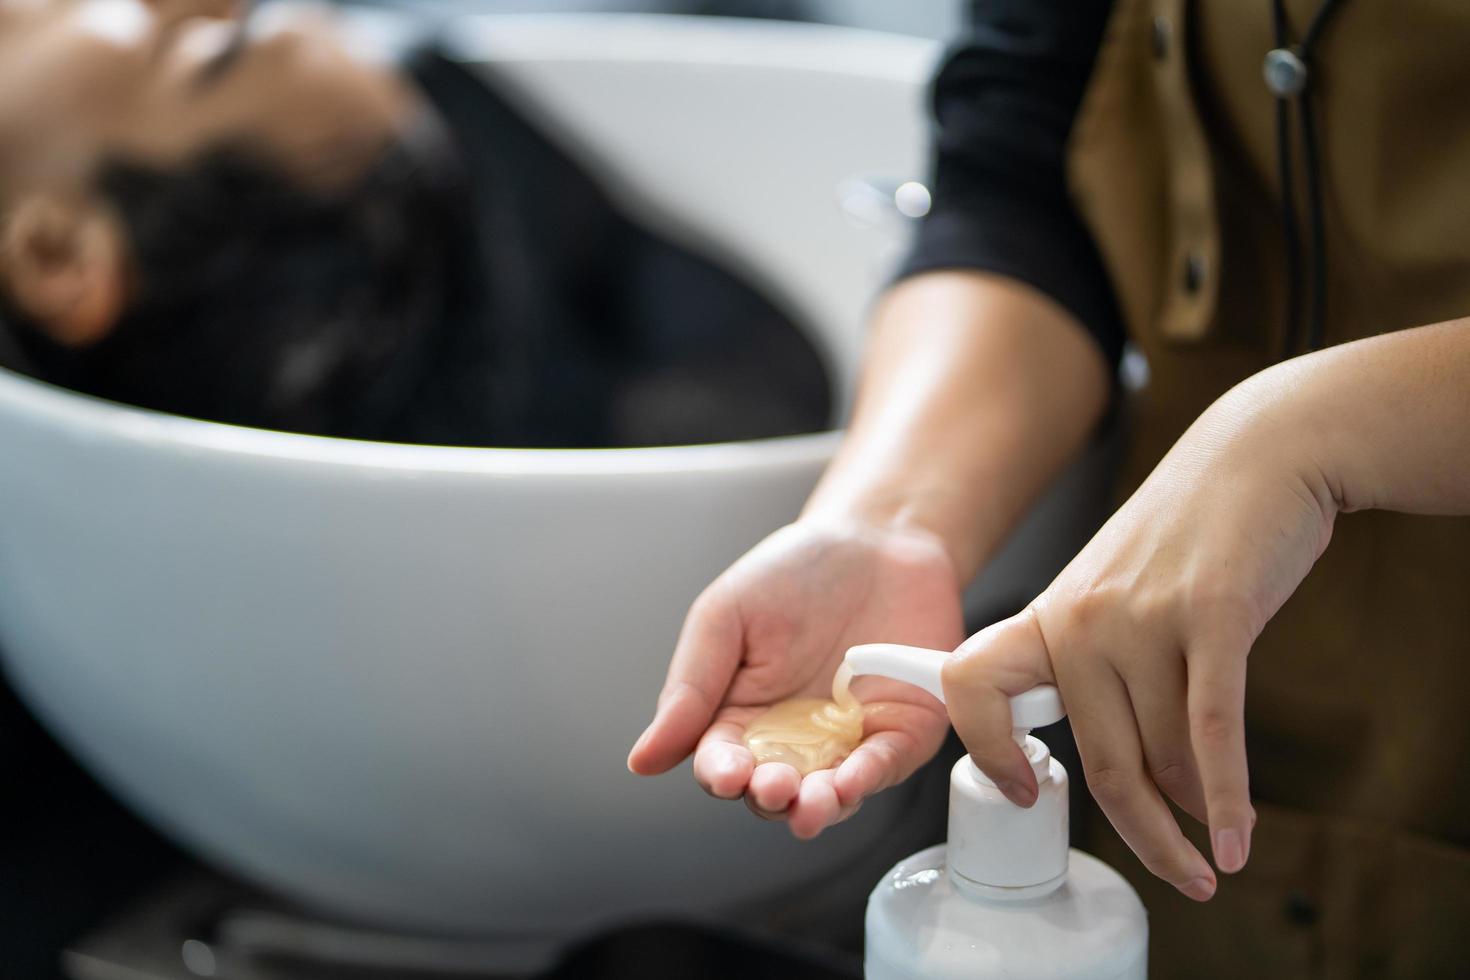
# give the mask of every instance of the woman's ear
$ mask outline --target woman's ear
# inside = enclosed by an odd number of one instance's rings
[[[122,226],[109,209],[95,202],[75,201],[44,193],[34,193],[19,199],[0,219],[0,286],[20,313],[62,345],[84,348],[101,340],[114,328],[126,305],[126,246]]]

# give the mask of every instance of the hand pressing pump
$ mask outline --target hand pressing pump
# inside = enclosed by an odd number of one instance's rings
[[[868,980],[930,980],[1006,978],[1010,980],[1145,980],[1148,931],[1145,912],[1135,892],[1120,875],[1096,858],[1068,847],[1067,771],[1029,731],[1058,722],[1066,715],[1056,688],[1047,684],[1010,698],[1013,732],[1036,774],[1039,793],[1034,806],[1023,809],[1010,802],[966,755],[952,768],[948,842],[918,853],[896,865],[870,894],[866,917],[865,974]],[[940,672],[945,652],[888,644],[870,644],[849,649],[844,660],[854,675],[874,674],[914,684],[944,701]]]

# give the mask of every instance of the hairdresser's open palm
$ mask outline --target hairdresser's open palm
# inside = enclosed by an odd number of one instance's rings
[[[645,776],[666,771],[694,752],[694,778],[711,794],[724,799],[743,798],[760,815],[788,820],[793,833],[806,839],[850,815],[864,798],[907,777],[936,752],[949,725],[941,704],[915,687],[868,677],[853,683],[866,708],[864,740],[838,767],[801,776],[791,766],[776,762],[757,766],[742,739],[746,723],[776,702],[795,697],[830,697],[832,679],[847,647],[865,642],[901,642],[950,650],[963,637],[962,616],[955,573],[939,541],[926,535],[855,527],[838,528],[798,523],[776,532],[739,560],[701,595],[687,615],[653,721],[630,753],[629,767]]]

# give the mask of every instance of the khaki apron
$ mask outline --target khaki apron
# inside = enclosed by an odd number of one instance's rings
[[[1198,906],[1149,876],[1098,814],[1086,821],[1082,842],[1135,881],[1150,911],[1154,977],[1470,977],[1470,520],[1373,512],[1341,516],[1327,553],[1259,639],[1251,655],[1246,709],[1252,789],[1259,815],[1248,869],[1224,880],[1214,901]],[[1262,79],[1262,60],[1274,45],[1270,0],[1118,0],[1071,138],[1070,188],[1113,279],[1132,340],[1146,356],[1152,377],[1134,405],[1136,440],[1125,489],[1131,491],[1195,417],[1230,386],[1278,359],[1285,331],[1286,267],[1279,210],[1274,99]],[[1311,79],[1322,157],[1327,262],[1326,343],[1470,315],[1470,0],[1346,0],[1315,48]],[[1321,0],[1289,0],[1293,39],[1298,38]],[[1298,182],[1299,224],[1306,238],[1304,195]],[[1188,831],[1207,856],[1206,834]]]

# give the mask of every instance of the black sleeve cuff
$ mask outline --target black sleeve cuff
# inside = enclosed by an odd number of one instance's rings
[[[899,279],[930,271],[964,269],[988,272],[1021,281],[1047,295],[1073,315],[1098,344],[1110,369],[1116,373],[1126,337],[1111,285],[1089,234],[1074,214],[997,194],[971,197],[937,207],[922,221],[915,243],[897,275]]]
[[[935,125],[934,139],[933,208],[922,224],[901,276],[939,269],[974,269],[1014,278],[1042,291],[1072,313],[1096,341],[1113,369],[1119,364],[1125,334],[1112,286],[1091,235],[1079,217],[1069,192],[1066,176],[1068,140],[1094,66],[1114,0],[972,0],[969,31],[953,49],[936,77],[931,91]]]

